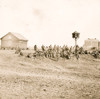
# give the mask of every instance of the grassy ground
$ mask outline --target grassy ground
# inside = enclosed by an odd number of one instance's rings
[[[34,59],[30,59],[25,57],[21,57],[13,53],[15,51],[5,50],[6,51],[0,50],[0,99],[100,99],[100,59],[94,59],[92,56],[88,55],[81,55],[79,60],[77,61],[74,56],[69,60],[60,59],[59,61],[53,61],[49,59],[43,58]]]

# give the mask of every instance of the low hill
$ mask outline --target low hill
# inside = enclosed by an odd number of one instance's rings
[[[6,50],[0,50],[0,98],[3,99],[100,99],[100,60],[98,59],[94,59],[92,56],[88,55],[81,55],[79,60],[76,60],[74,56],[69,60],[63,59],[59,59],[58,61],[54,61],[46,58],[36,58],[36,59],[24,57],[17,55],[14,51]]]

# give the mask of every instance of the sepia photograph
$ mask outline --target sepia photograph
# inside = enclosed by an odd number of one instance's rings
[[[0,0],[0,99],[100,99],[100,0]]]

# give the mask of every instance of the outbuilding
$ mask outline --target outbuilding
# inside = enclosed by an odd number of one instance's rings
[[[1,38],[1,48],[17,48],[26,49],[27,47],[27,43],[28,41],[25,37],[18,33],[8,32],[6,35]]]

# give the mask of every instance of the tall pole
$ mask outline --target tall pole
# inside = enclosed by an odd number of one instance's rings
[[[81,34],[76,31],[72,33],[72,38],[76,39],[75,40],[75,55],[78,60],[77,46],[77,39],[79,38],[79,34]]]
[[[75,49],[77,45],[77,38],[75,38]]]
[[[77,38],[75,36],[75,56],[77,52]]]

